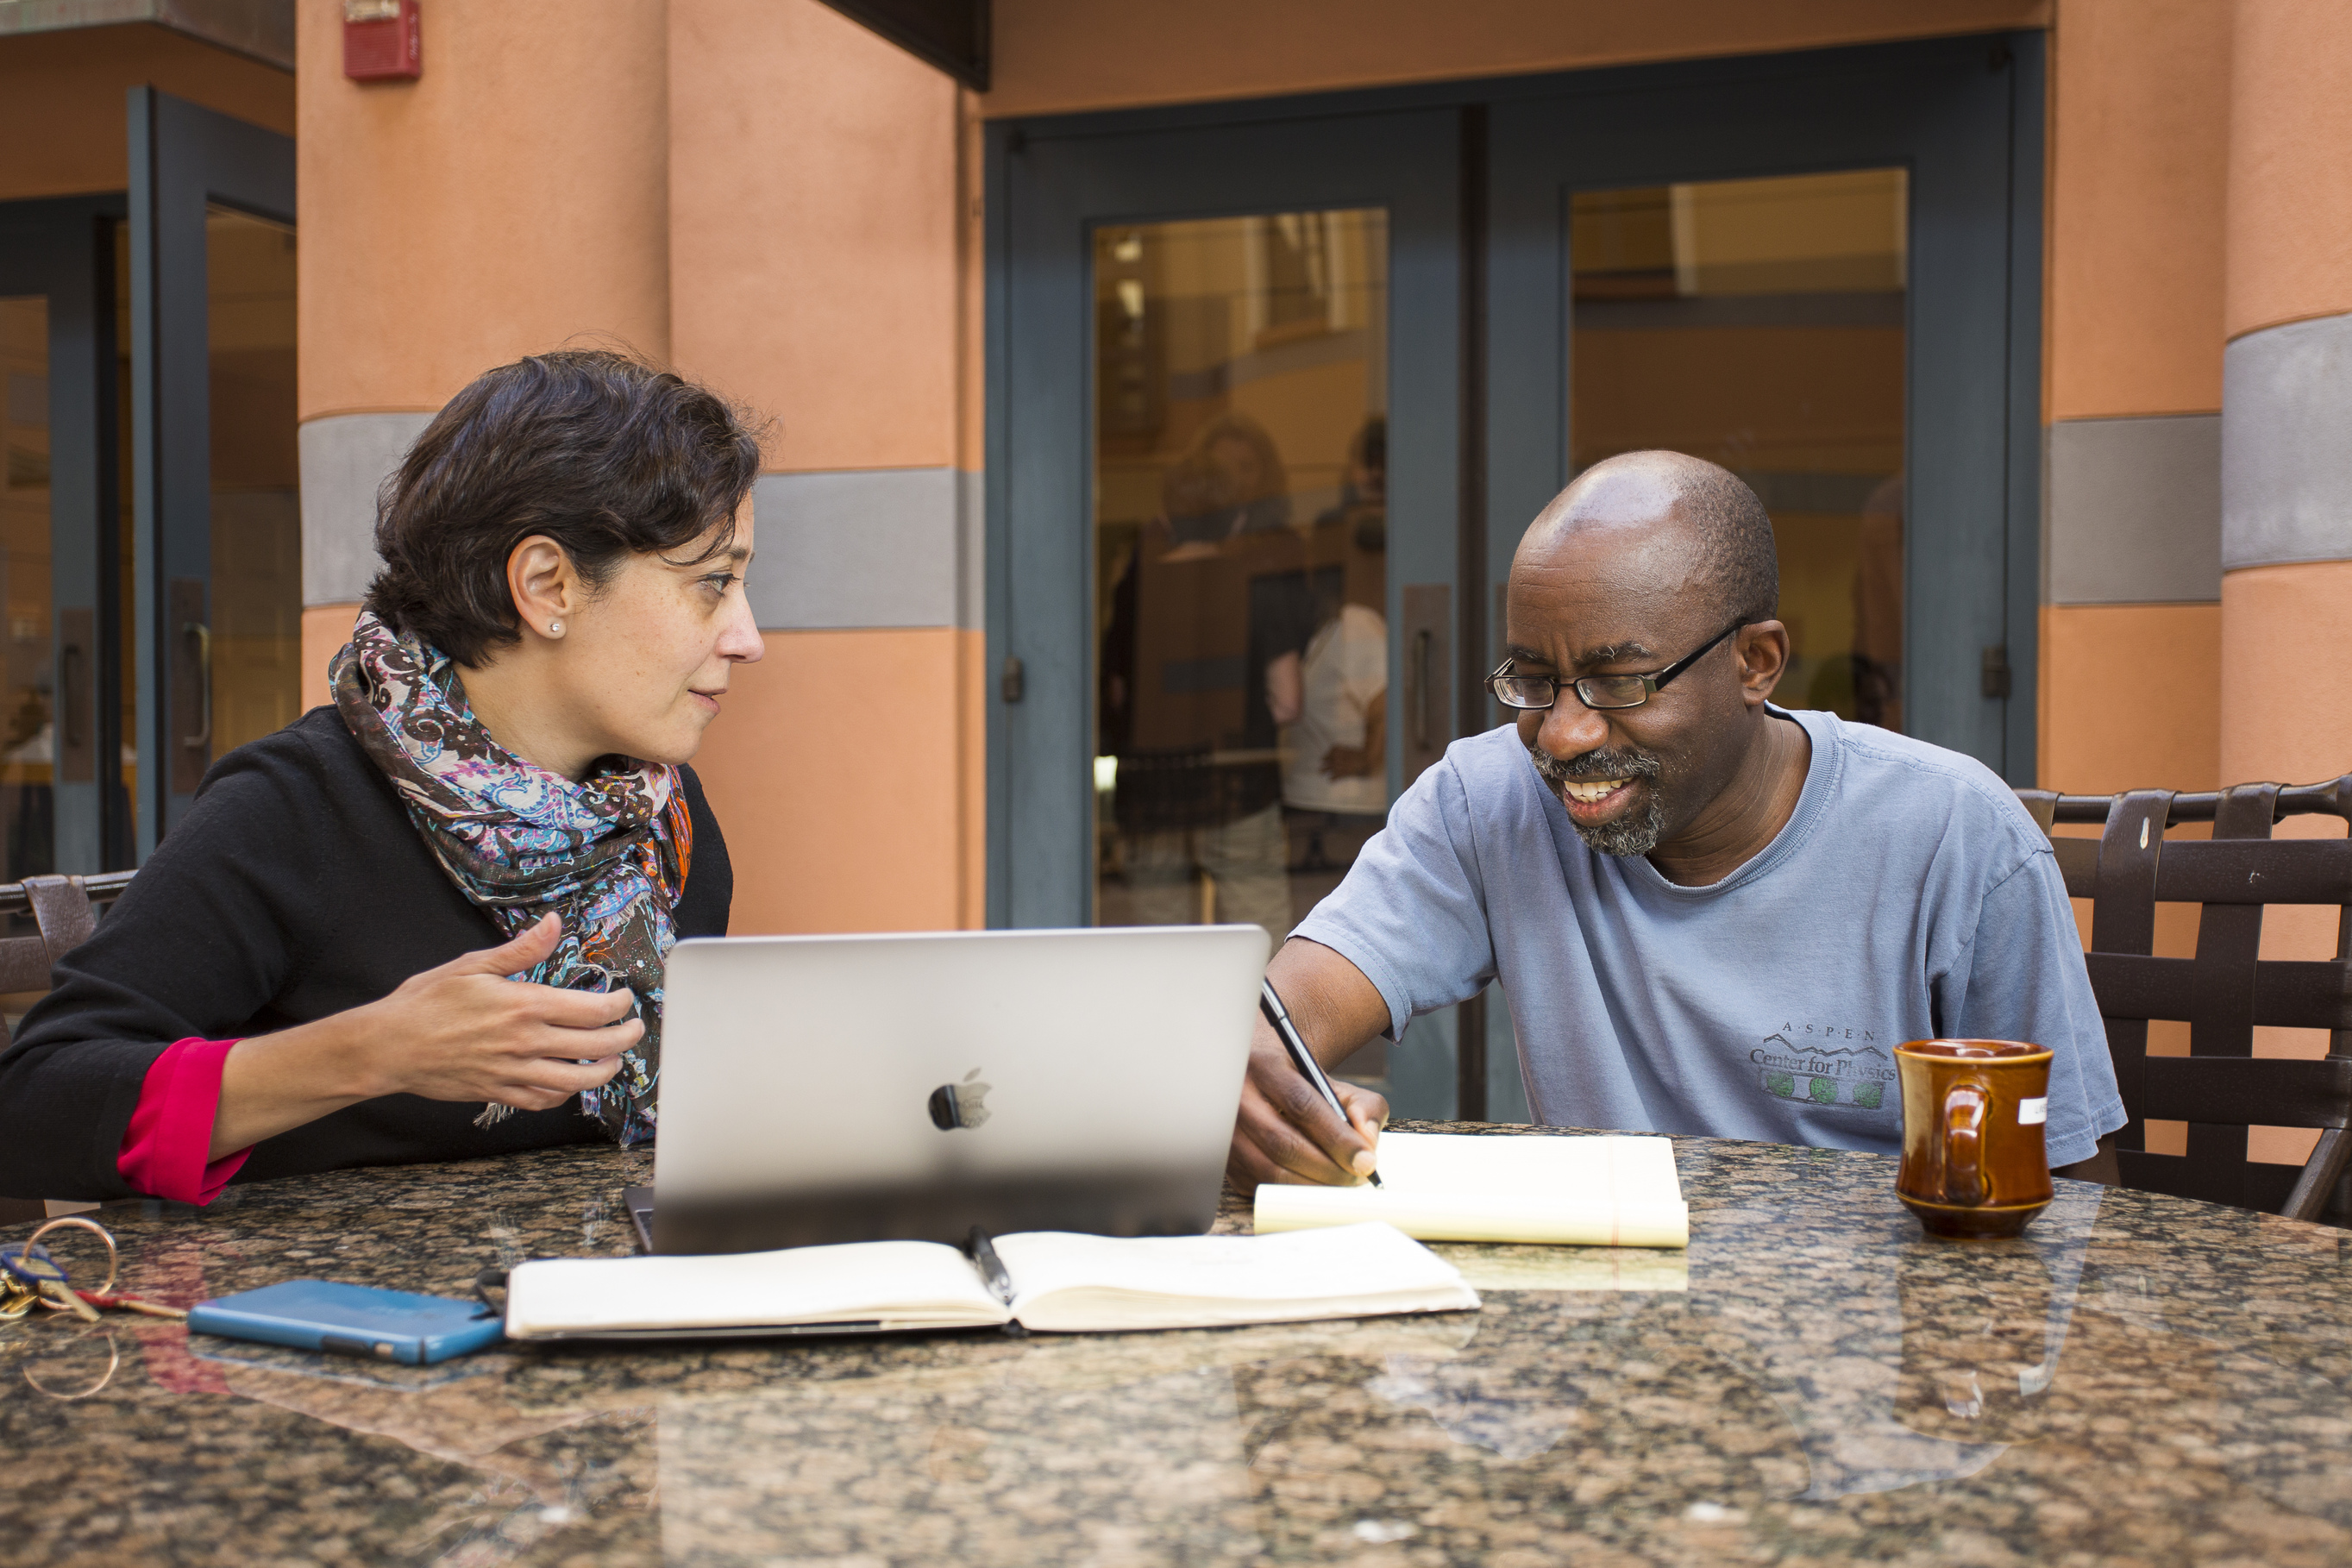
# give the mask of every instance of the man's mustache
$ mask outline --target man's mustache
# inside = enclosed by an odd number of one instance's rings
[[[1533,745],[1528,748],[1534,765],[1544,781],[1556,788],[1565,783],[1657,776],[1663,772],[1659,758],[1643,751],[1600,748],[1563,761]]]

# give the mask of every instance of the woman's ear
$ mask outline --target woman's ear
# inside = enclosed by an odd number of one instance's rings
[[[523,632],[549,640],[561,640],[584,599],[583,587],[572,561],[560,544],[545,535],[530,535],[518,543],[508,557],[506,579]]]

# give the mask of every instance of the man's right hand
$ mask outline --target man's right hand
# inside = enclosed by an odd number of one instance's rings
[[[1270,1028],[1261,1022],[1244,1089],[1228,1163],[1229,1179],[1242,1191],[1251,1191],[1261,1183],[1360,1184],[1377,1168],[1376,1136],[1389,1117],[1385,1098],[1359,1086],[1333,1079],[1333,1087],[1349,1114],[1344,1121],[1297,1069]]]
[[[1388,1120],[1387,1101],[1374,1091],[1334,1079],[1333,1087],[1348,1114],[1337,1114],[1294,1064],[1269,1024],[1259,1018],[1228,1160],[1228,1179],[1244,1193],[1265,1182],[1351,1184],[1361,1182],[1377,1168],[1377,1135]],[[1305,939],[1293,938],[1276,954],[1267,973],[1293,1021],[1327,1069],[1353,1053],[1390,1022],[1387,1005],[1367,977],[1339,952]]]

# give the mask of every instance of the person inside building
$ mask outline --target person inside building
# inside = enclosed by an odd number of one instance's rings
[[[1364,424],[1349,445],[1339,505],[1318,516],[1314,528],[1316,627],[1302,651],[1276,659],[1267,671],[1273,712],[1283,732],[1284,802],[1291,837],[1305,844],[1296,869],[1308,872],[1346,867],[1365,840],[1381,826],[1387,806],[1386,745],[1388,677],[1385,552],[1385,420],[1378,416]],[[1320,564],[1336,552],[1336,565]]]
[[[1114,805],[1127,920],[1148,924],[1192,923],[1207,913],[1221,921],[1260,924],[1278,944],[1293,925],[1275,703],[1296,691],[1298,656],[1315,629],[1300,532],[1292,526],[1286,471],[1271,435],[1248,415],[1229,412],[1210,422],[1161,476],[1162,512],[1147,526],[1113,595],[1113,614],[1103,640],[1101,739],[1118,757]]]
[[[562,352],[493,369],[451,399],[408,452],[381,495],[375,541],[383,564],[331,672],[332,703],[223,757],[91,939],[68,955],[0,1061],[0,1194],[24,1197],[212,1199],[225,1184],[349,1166],[466,1158],[572,1142],[635,1143],[654,1134],[664,959],[678,937],[725,933],[733,883],[722,835],[688,763],[740,665],[763,650],[742,586],[754,542],[742,505],[759,467],[759,435],[740,411],[677,376],[608,352]]]
[[[2096,1141],[2126,1120],[2070,906],[2050,845],[2002,780],[1971,758],[1824,712],[1787,712],[1769,701],[1789,658],[1771,525],[1756,494],[1725,468],[1679,453],[1639,451],[1593,465],[1543,510],[1519,544],[1507,584],[1507,653],[1489,685],[1517,722],[1455,743],[1408,789],[1340,887],[1304,920],[1268,968],[1293,1019],[1322,1061],[1334,1068],[1378,1033],[1401,1040],[1413,1016],[1463,1002],[1499,980],[1512,1014],[1532,1116],[1541,1122],[1894,1152],[1902,1132],[1892,1047],[1922,1037],[2030,1040],[2053,1049],[2045,1134],[2053,1167],[2105,1160]],[[1341,1089],[1347,1119],[1325,1107],[1261,1024],[1229,1162],[1236,1181],[1351,1182],[1373,1169],[1385,1101],[1359,1086]]]

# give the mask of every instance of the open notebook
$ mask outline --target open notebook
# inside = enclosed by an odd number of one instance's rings
[[[960,1329],[1018,1322],[1035,1331],[1076,1332],[1197,1327],[1475,1309],[1480,1302],[1455,1268],[1387,1225],[1362,1224],[1285,1237],[1110,1237],[1051,1231],[997,1237],[993,1247],[1014,1289],[1009,1304],[1000,1299],[963,1251],[937,1242],[880,1241],[733,1255],[537,1260],[510,1270],[506,1331],[515,1340],[614,1339]]]
[[[1378,1142],[1382,1187],[1263,1184],[1255,1192],[1255,1227],[1260,1235],[1381,1220],[1422,1239],[1660,1247],[1686,1247],[1689,1221],[1668,1139],[1651,1135],[1495,1135],[1387,1132]]]

